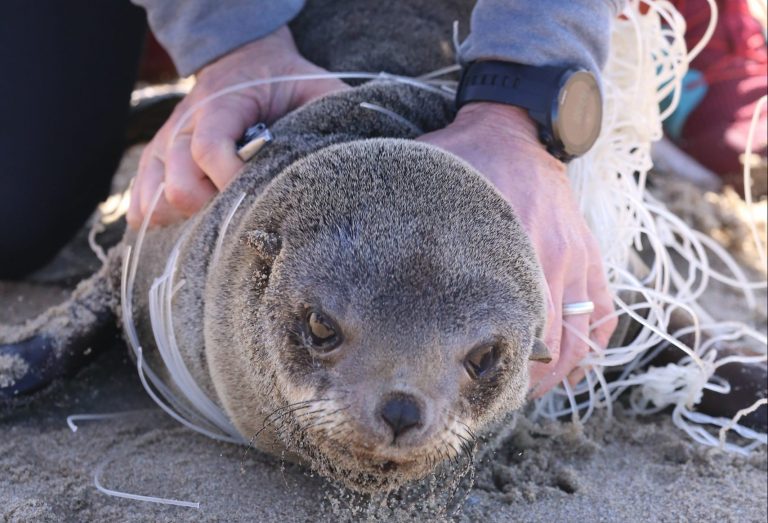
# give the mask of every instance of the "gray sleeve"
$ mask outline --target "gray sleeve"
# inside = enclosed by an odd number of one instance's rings
[[[159,41],[169,53],[180,75],[186,76],[230,51],[272,32],[289,21],[299,13],[305,0],[228,0],[224,2],[213,0],[130,0],[136,4],[146,9],[150,26]]]
[[[625,0],[479,0],[472,12],[469,37],[460,45],[459,57],[462,64],[478,60],[500,60],[532,65],[571,65],[584,67],[598,75],[607,58],[611,23],[624,7]]]

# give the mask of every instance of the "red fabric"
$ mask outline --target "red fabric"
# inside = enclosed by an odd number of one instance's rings
[[[744,152],[753,112],[758,101],[768,90],[768,53],[760,24],[751,16],[746,0],[718,0],[719,16],[715,31],[710,41],[698,57],[694,59],[691,67],[703,73],[708,85],[707,94],[685,123],[679,145],[689,154],[709,169],[725,177],[741,172],[742,167],[738,157]],[[696,45],[706,30],[710,15],[707,0],[680,0],[674,3],[685,18],[688,25],[686,40],[689,49]],[[753,143],[753,152],[765,157],[767,137],[767,111],[763,107]]]
[[[158,42],[152,33],[148,30],[146,38],[143,56],[140,64],[138,78],[141,81],[145,81],[151,83],[155,83],[171,81],[178,77],[175,68],[171,59],[167,53]]]

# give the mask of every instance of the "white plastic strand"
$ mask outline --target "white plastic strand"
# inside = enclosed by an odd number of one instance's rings
[[[164,184],[160,184],[140,227],[133,247],[128,247],[125,252],[121,288],[121,302],[124,330],[137,361],[137,370],[141,382],[147,393],[160,408],[184,426],[214,439],[230,442],[243,443],[244,439],[237,433],[235,437],[229,432],[220,433],[221,429],[213,422],[214,431],[202,425],[211,424],[211,420],[195,408],[194,402],[187,398],[187,403],[178,398],[155,372],[145,363],[143,351],[135,326],[133,314],[133,292],[136,274],[144,240],[150,219],[164,191]],[[163,336],[163,332],[159,332],[154,329],[156,323],[152,322],[154,336]],[[156,394],[154,388],[161,394]]]
[[[379,105],[368,102],[362,102],[358,105],[362,108],[375,111],[380,113],[396,121],[409,128],[412,132],[418,136],[424,133],[424,131],[411,121],[399,114],[383,107]]]
[[[768,100],[768,95],[764,95],[757,103],[753,113],[748,133],[744,157],[743,178],[743,183],[745,194],[745,201],[747,206],[751,207],[753,203],[751,189],[751,166],[752,150],[755,132],[757,127],[762,110]],[[755,245],[759,258],[762,267],[768,267],[768,258],[766,258],[766,247],[761,240],[757,231],[754,218],[750,212],[747,223]]]
[[[200,416],[234,441],[244,443],[243,439],[220,408],[207,397],[197,384],[187,368],[177,344],[172,319],[172,298],[173,280],[182,242],[186,239],[186,231],[181,234],[168,259],[164,273],[155,280],[149,292],[149,314],[156,345],[166,369],[177,388]]]
[[[229,226],[233,218],[246,196],[246,192],[242,192],[235,202],[222,223],[218,235],[212,257],[211,266],[213,267],[217,266],[225,237]]]
[[[139,413],[144,413],[148,412],[146,408],[140,410],[135,410],[112,413],[93,413],[75,414],[67,416],[66,421],[67,425],[73,433],[78,431],[77,421],[100,421],[120,418]]]
[[[264,85],[300,81],[312,81],[322,79],[342,79],[386,80],[406,84],[445,96],[449,95],[439,87],[445,82],[437,80],[424,80],[381,72],[377,73],[357,72],[335,72],[331,73],[321,73],[278,76],[270,78],[258,79],[234,84],[205,97],[191,106],[182,114],[172,132],[170,142],[172,143],[194,113],[198,109],[214,100],[229,94]]]
[[[101,477],[106,466],[106,461],[98,466],[94,474],[94,487],[105,495],[138,501],[150,502],[160,504],[177,506],[198,509],[200,508],[200,503],[166,498],[128,493],[115,490],[104,487],[101,482]]]
[[[105,227],[101,220],[101,212],[97,211],[95,219],[89,230],[87,237],[88,243],[92,251],[97,257],[102,264],[107,263],[107,257],[102,247],[98,243],[96,239],[96,235],[104,231]]]

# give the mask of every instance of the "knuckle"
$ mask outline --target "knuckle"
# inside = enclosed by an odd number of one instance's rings
[[[153,141],[148,144],[145,146],[141,153],[140,158],[140,164],[144,163],[150,159],[153,153],[153,142],[157,138],[153,138]]]
[[[139,221],[143,221],[145,216],[149,215],[150,207],[150,202],[142,199],[141,204],[140,202],[139,212],[137,218]]]
[[[170,205],[180,210],[185,211],[189,210],[193,204],[193,200],[188,189],[171,179],[166,181],[165,192],[165,198]]]
[[[590,232],[592,231],[587,230],[584,237],[585,239],[585,248],[590,252],[595,253],[599,257],[600,250],[600,246],[595,236]]]
[[[590,348],[589,344],[580,341],[577,345],[574,356],[574,363],[578,363],[580,361],[590,352]]]
[[[571,240],[569,236],[561,231],[559,231],[549,236],[549,246],[556,254],[560,255],[564,255],[571,250]]]
[[[126,215],[126,219],[128,223],[131,227],[136,227],[140,219],[139,211],[137,207],[131,206],[128,211]]]
[[[568,230],[560,230],[550,235],[549,240],[550,247],[558,256],[565,257],[573,262],[580,261],[586,257],[586,245],[580,235]]]

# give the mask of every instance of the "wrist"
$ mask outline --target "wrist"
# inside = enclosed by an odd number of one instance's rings
[[[454,123],[460,126],[470,126],[474,128],[481,128],[504,139],[525,141],[543,147],[539,141],[537,124],[529,117],[527,110],[516,106],[491,102],[477,102],[464,105],[457,113]]]
[[[223,69],[256,67],[262,69],[266,68],[271,69],[279,66],[284,63],[290,62],[294,55],[298,56],[298,51],[289,28],[284,24],[271,33],[242,45],[201,68],[195,75],[199,78],[211,72],[215,75],[219,74],[219,70]]]

